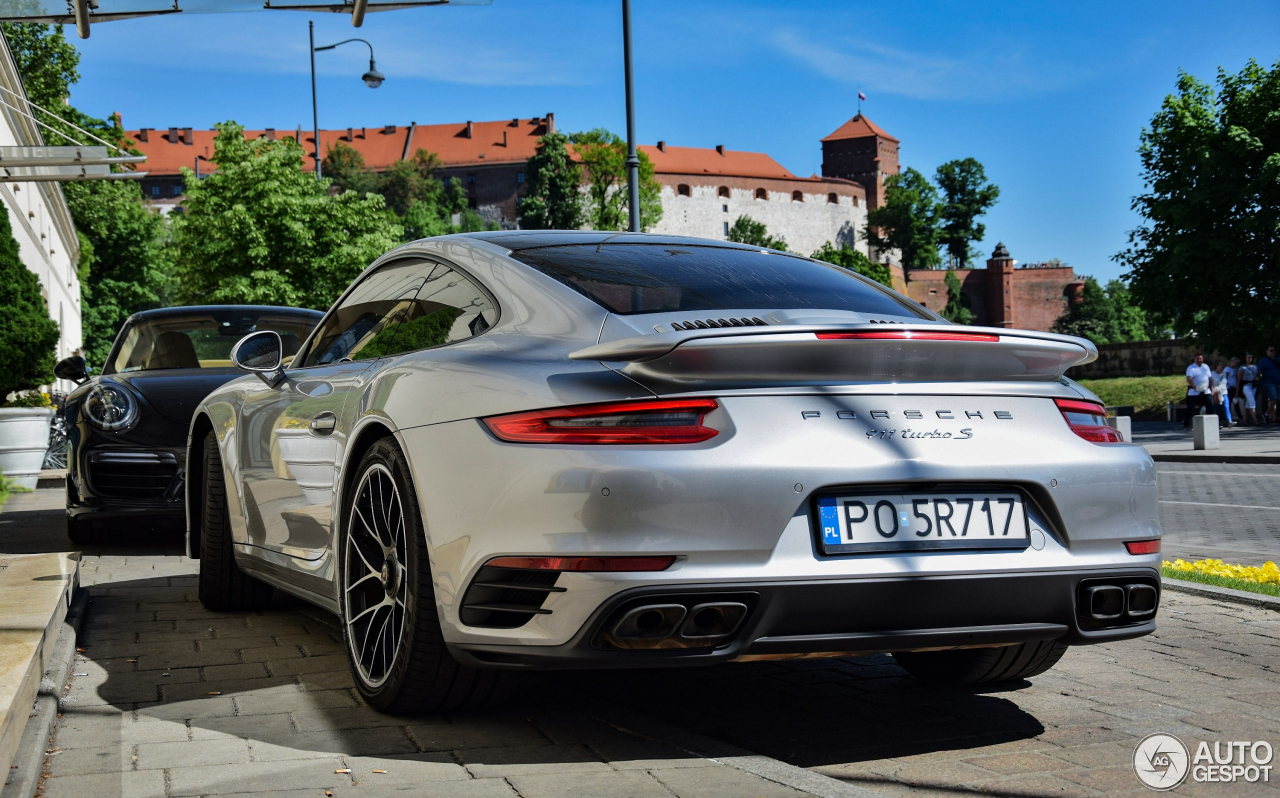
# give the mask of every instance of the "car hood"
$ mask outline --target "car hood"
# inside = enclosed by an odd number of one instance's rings
[[[202,368],[198,369],[172,369],[123,373],[106,375],[109,379],[129,385],[141,395],[149,405],[165,419],[185,426],[189,425],[195,409],[204,397],[226,383],[245,374],[241,370],[234,368]]]

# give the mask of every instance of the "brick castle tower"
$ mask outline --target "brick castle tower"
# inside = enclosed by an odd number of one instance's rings
[[[852,180],[865,187],[869,209],[879,208],[884,202],[884,177],[899,173],[899,140],[885,132],[881,128],[860,113],[821,140],[823,153],[822,176]]]

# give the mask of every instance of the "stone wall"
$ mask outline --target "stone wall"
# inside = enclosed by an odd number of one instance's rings
[[[826,242],[846,243],[865,253],[867,244],[857,235],[865,227],[867,211],[864,188],[848,182],[723,177],[717,176],[659,174],[663,218],[650,232],[726,240],[728,228],[742,215],[765,224],[771,235],[784,237],[789,250],[805,256],[811,255]],[[768,199],[756,199],[756,192],[763,189]],[[688,186],[688,196],[679,194],[681,186]],[[795,191],[801,191],[801,201],[792,198]],[[728,198],[720,195],[721,188],[728,189]],[[837,202],[828,201],[833,193]]]
[[[1188,341],[1180,339],[1108,344],[1098,346],[1099,358],[1094,362],[1068,370],[1068,376],[1074,379],[1094,379],[1112,377],[1164,376],[1184,374],[1195,355],[1203,350]],[[1211,361],[1214,357],[1206,352],[1206,358]]]
[[[1009,274],[1011,285],[1011,324],[1006,325],[1014,328],[1047,331],[1066,309],[1071,286],[1078,282],[1071,267],[1058,268],[1013,268]],[[1004,277],[1004,268],[957,269],[953,272],[960,281],[962,291],[975,315],[974,324],[980,326],[1000,326],[1004,320],[1002,309],[993,304],[1000,294],[998,281]],[[897,266],[890,266],[893,288],[935,312],[940,312],[947,306],[946,270],[913,270],[905,272]]]

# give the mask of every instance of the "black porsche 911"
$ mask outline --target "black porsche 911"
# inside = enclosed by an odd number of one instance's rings
[[[180,528],[184,522],[184,483],[186,442],[193,409],[208,393],[244,373],[231,365],[230,352],[237,342],[252,331],[269,330],[279,333],[287,356],[295,352],[324,314],[317,311],[283,307],[222,305],[167,308],[136,313],[124,322],[100,374],[89,379],[84,358],[74,356],[58,363],[56,376],[81,383],[67,398],[65,409],[68,434],[67,520],[69,537],[76,543],[96,542],[101,530],[116,527]]]

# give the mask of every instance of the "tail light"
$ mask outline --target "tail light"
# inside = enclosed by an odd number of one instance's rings
[[[1126,550],[1132,555],[1155,554],[1161,552],[1161,543],[1160,539],[1152,539],[1154,540],[1130,541],[1125,542]]]
[[[1118,431],[1106,425],[1107,413],[1102,405],[1092,402],[1076,400],[1056,399],[1055,402],[1071,430],[1080,437],[1091,442],[1101,444],[1122,443],[1123,439]]]
[[[524,443],[598,444],[671,444],[703,442],[717,435],[719,431],[704,424],[705,415],[719,407],[715,399],[680,399],[674,400],[631,401],[560,408],[519,413],[482,419],[484,423],[495,436],[504,441]]]
[[[960,332],[942,332],[902,330],[870,331],[815,333],[818,340],[918,340],[941,341],[983,342],[999,342],[1001,336],[993,334]]]
[[[675,562],[675,556],[658,556],[584,557],[499,557],[485,563],[485,567],[496,567],[529,570],[588,572],[632,572],[665,570]]]

